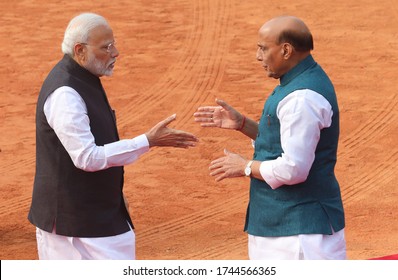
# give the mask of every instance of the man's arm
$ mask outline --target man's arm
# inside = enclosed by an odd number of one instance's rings
[[[132,139],[122,140],[101,146],[96,146],[94,137],[91,132],[89,120],[85,103],[78,93],[72,88],[64,86],[59,88],[52,93],[47,99],[44,106],[44,110],[48,123],[54,130],[59,139],[70,156],[75,166],[80,169],[91,172],[106,169],[113,166],[122,166],[134,162],[141,155],[149,150],[149,145],[145,135],[141,135]]]
[[[315,152],[320,136],[321,129],[331,126],[333,112],[330,103],[320,94],[311,90],[299,90],[290,94],[279,103],[277,111],[277,115],[280,121],[281,125],[280,131],[281,135],[281,143],[283,151],[282,155],[274,160],[262,162],[259,167],[260,174],[268,184],[274,189],[284,185],[291,185],[300,183],[306,180],[315,158]]]

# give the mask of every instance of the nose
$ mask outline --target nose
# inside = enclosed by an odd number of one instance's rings
[[[111,54],[112,57],[118,57],[119,56],[119,52],[117,48],[115,47],[117,46],[113,46],[113,47],[110,54]]]
[[[263,59],[262,52],[260,48],[258,48],[256,54],[256,58],[258,61],[262,61]]]

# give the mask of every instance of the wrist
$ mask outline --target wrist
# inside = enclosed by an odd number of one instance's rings
[[[251,161],[248,161],[245,167],[244,172],[244,173],[246,177],[250,177],[252,173],[252,169],[251,167],[253,163],[253,160],[249,160]]]
[[[148,143],[148,147],[150,148],[153,147],[153,142],[152,137],[148,134],[150,133],[145,133],[144,136],[145,134]]]
[[[244,115],[242,115],[242,118],[240,126],[236,129],[239,131],[240,131],[244,128],[246,120],[246,116]]]

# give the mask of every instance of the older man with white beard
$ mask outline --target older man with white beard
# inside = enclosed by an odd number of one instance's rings
[[[36,113],[36,170],[32,201],[28,219],[36,228],[39,259],[135,259],[135,237],[133,224],[127,209],[123,193],[124,177],[123,165],[132,163],[153,146],[165,146],[183,148],[194,146],[198,139],[190,133],[166,127],[176,118],[175,114],[158,123],[146,133],[131,139],[119,140],[115,115],[108,101],[99,77],[111,75],[119,53],[116,47],[112,29],[103,17],[92,13],[84,13],[73,18],[66,29],[62,45],[63,57],[51,71],[43,84],[38,99]]]

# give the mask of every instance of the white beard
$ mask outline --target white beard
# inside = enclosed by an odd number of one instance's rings
[[[100,77],[101,76],[111,76],[113,73],[113,68],[109,68],[109,65],[113,63],[115,61],[113,61],[107,65],[96,59],[94,55],[90,52],[88,52],[88,58],[86,66],[85,66],[87,70],[88,70],[93,74]]]

